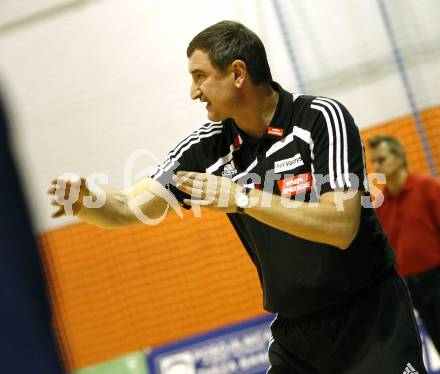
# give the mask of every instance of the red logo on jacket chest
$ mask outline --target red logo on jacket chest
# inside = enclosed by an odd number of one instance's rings
[[[275,136],[282,137],[284,133],[284,129],[282,128],[268,127],[267,132],[267,134]]]
[[[286,179],[277,181],[277,182],[281,195],[290,196],[305,192],[311,190],[313,183],[311,172],[306,173],[290,177]]]

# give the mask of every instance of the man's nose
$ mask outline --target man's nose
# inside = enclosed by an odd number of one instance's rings
[[[191,99],[196,100],[201,97],[201,91],[199,87],[193,82],[191,85],[190,92]]]

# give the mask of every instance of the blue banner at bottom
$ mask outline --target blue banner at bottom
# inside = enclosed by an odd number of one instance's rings
[[[150,351],[147,359],[150,374],[156,373],[166,374],[264,374],[269,366],[267,350],[270,333],[269,326],[274,316],[264,316],[259,318],[251,320],[201,335],[181,341]]]

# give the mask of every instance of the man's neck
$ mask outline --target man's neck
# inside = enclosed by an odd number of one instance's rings
[[[408,171],[404,168],[402,168],[398,170],[393,174],[387,177],[386,186],[388,192],[391,196],[395,196],[401,191],[404,186],[408,176]]]
[[[271,85],[261,86],[249,91],[249,93],[243,98],[243,102],[235,116],[233,118],[238,127],[245,133],[253,139],[257,139],[261,138],[269,126],[275,113],[279,98],[279,93],[272,89]]]

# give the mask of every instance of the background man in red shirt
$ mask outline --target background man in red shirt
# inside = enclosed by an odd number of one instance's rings
[[[414,305],[424,323],[427,330],[438,352],[440,353],[440,181],[430,176],[418,175],[408,171],[407,160],[403,146],[397,139],[387,136],[377,136],[369,139],[369,145],[371,152],[371,159],[373,166],[377,172],[385,174],[386,178],[386,187],[384,193],[384,202],[376,211],[382,225],[396,254],[396,261],[399,272],[407,280],[407,284],[413,299]]]

